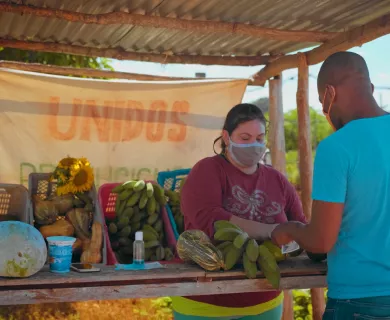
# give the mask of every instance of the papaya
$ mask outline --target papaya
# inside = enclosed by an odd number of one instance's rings
[[[223,257],[222,252],[213,245],[210,240],[205,233],[199,230],[189,230],[183,232],[179,237],[177,241],[177,251],[180,258],[185,261],[193,261],[205,270],[210,271],[215,271],[219,270],[224,267],[224,261]]]

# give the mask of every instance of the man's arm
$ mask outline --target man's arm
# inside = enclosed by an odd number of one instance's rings
[[[348,154],[343,146],[335,142],[335,139],[327,139],[320,144],[317,150],[314,167],[313,188],[312,196],[313,200],[311,220],[307,225],[291,222],[277,226],[272,234],[273,241],[279,245],[285,244],[293,240],[297,242],[303,248],[314,253],[327,253],[332,249],[337,240],[338,234],[340,229],[346,196],[348,175],[349,175],[349,159]]]
[[[312,215],[310,223],[306,224],[290,222],[281,225],[277,227],[272,235],[273,240],[280,245],[285,244],[278,240],[281,233],[287,235],[286,239],[286,243],[292,240],[296,241],[300,246],[301,248],[314,253],[327,253],[332,249],[337,239],[341,223],[344,205],[339,203],[334,203],[319,201],[314,201],[312,208]]]

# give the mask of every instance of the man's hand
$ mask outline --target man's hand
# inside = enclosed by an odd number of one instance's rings
[[[271,239],[274,243],[280,247],[285,244],[289,243],[289,242],[293,241],[293,240],[289,234],[288,230],[289,228],[288,224],[290,223],[288,222],[286,223],[280,224],[272,231],[271,235]]]
[[[273,242],[279,246],[281,246],[289,243],[295,240],[297,240],[293,238],[293,229],[298,228],[304,227],[306,225],[304,224],[299,222],[293,221],[285,223],[279,225],[275,228],[271,234],[271,238]]]

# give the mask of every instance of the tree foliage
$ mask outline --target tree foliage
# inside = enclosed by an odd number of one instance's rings
[[[0,60],[16,61],[20,62],[33,63],[37,63],[51,65],[64,66],[78,68],[105,69],[108,70],[113,70],[110,64],[110,60],[105,58],[96,58],[66,54],[29,51],[9,48],[0,48]]]
[[[310,108],[311,139],[314,150],[319,143],[319,142],[325,138],[332,133],[332,130],[324,116],[320,114],[312,108]],[[284,114],[284,118],[285,120],[284,125],[286,144],[286,151],[298,150],[298,124],[297,109],[294,109]]]

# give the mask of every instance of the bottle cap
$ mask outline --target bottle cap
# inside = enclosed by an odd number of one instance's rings
[[[135,234],[135,240],[138,241],[143,241],[143,232],[141,231],[137,231]]]

